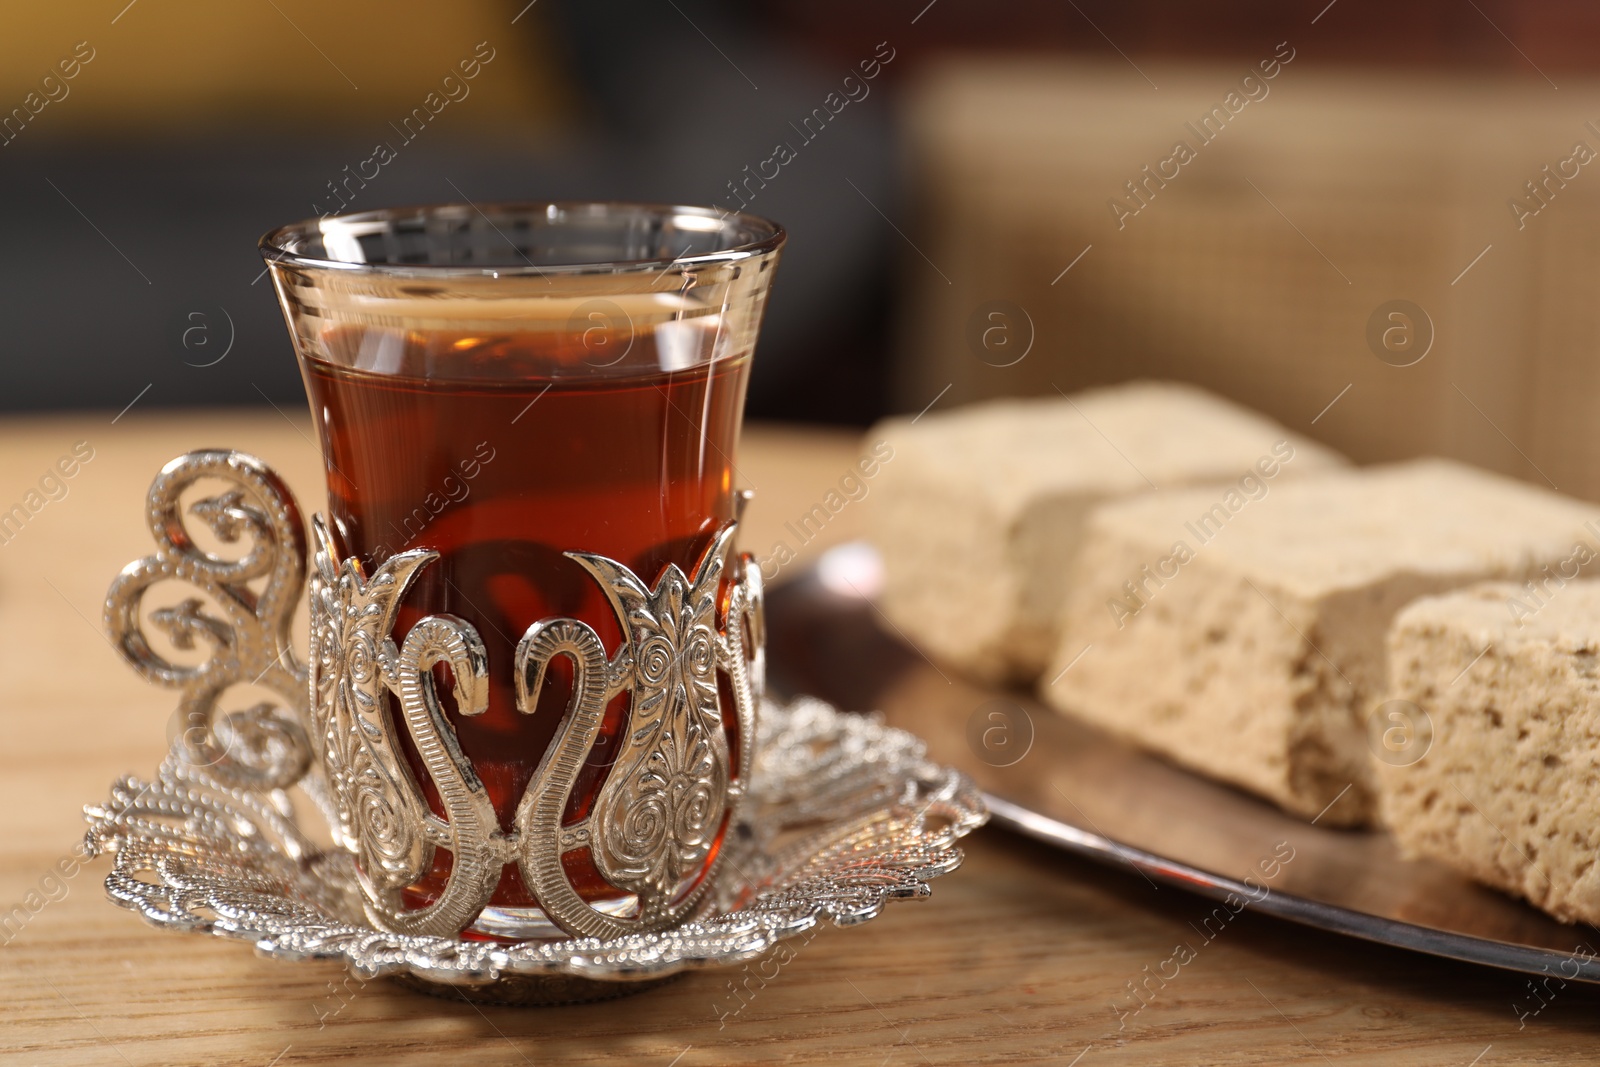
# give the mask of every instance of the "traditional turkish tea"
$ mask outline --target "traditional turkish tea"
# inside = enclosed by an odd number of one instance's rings
[[[611,650],[622,637],[615,616],[598,585],[564,551],[578,549],[610,556],[651,584],[669,562],[690,574],[720,527],[735,516],[733,465],[749,363],[748,352],[713,358],[715,319],[674,323],[670,356],[654,335],[605,326],[481,335],[338,326],[325,340],[333,360],[306,359],[304,372],[327,466],[330,514],[343,551],[374,567],[399,552],[421,548],[439,552],[403,599],[395,639],[426,614],[451,614],[476,627],[492,664],[511,665],[517,641],[531,623],[555,615],[587,621]],[[490,671],[487,713],[452,719],[461,746],[490,794],[504,829],[509,831],[515,810],[558,726],[571,694],[571,661],[556,658],[547,672],[534,716],[518,713],[510,669]],[[600,779],[612,762],[629,694],[613,700],[566,814],[574,821],[587,815]],[[616,378],[570,377],[574,365],[602,359],[631,343],[630,364],[663,369]],[[493,899],[495,906],[536,905],[513,865],[507,865]],[[581,849],[564,859],[586,896],[611,893]],[[411,892],[427,904],[448,874],[452,855],[439,850],[431,874]],[[438,795],[412,749],[413,770],[440,815]]]
[[[295,341],[324,455],[330,503],[313,586],[312,728],[344,842],[356,856],[369,915],[393,931],[485,937],[615,936],[666,929],[691,916],[711,885],[722,840],[746,787],[759,672],[759,574],[736,554],[736,450],[751,355],[783,233],[768,221],[702,209],[619,204],[516,204],[433,208],[319,219],[270,234],[262,243]]]

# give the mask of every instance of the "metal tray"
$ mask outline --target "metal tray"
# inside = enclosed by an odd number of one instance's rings
[[[983,792],[996,823],[1109,865],[1132,867],[1145,878],[1222,900],[1318,928],[1447,958],[1521,972],[1600,984],[1600,931],[1590,925],[1565,925],[1524,903],[1474,883],[1438,864],[1403,859],[1387,833],[1322,827],[1286,815],[1264,801],[1185,771],[1055,712],[1023,693],[985,688],[926,660],[902,640],[871,601],[877,559],[865,545],[853,544],[831,550],[812,568],[767,593],[769,683],[780,692],[813,694],[842,707],[880,709],[887,722],[925,738],[931,759],[969,773]]]

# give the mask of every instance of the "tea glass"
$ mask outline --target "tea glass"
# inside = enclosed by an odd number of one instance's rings
[[[369,917],[393,932],[510,939],[621,935],[667,929],[696,914],[714,880],[720,844],[747,786],[761,662],[760,571],[734,547],[741,503],[736,462],[746,380],[785,232],[762,218],[701,208],[619,203],[543,202],[426,207],[325,217],[271,231],[261,243],[299,359],[326,468],[330,509],[316,524],[312,579],[311,732],[339,842],[355,852]]]

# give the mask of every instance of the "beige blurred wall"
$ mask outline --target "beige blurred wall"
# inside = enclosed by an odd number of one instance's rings
[[[67,85],[66,96],[40,110],[33,136],[180,131],[195,124],[314,129],[356,120],[398,120],[432,92],[486,41],[493,57],[469,83],[452,125],[554,125],[569,109],[569,98],[538,26],[536,7],[512,26],[519,5],[481,0],[342,0],[332,3],[313,0],[135,0],[97,0],[92,4],[12,4],[0,17],[0,114],[22,105],[30,92],[45,95],[40,82],[85,41],[94,56]]]
[[[1138,215],[1118,217],[1108,201],[1136,204],[1124,186],[1167,157],[1188,128],[1238,86],[1248,64],[1178,68],[1071,60],[961,59],[932,67],[913,90],[908,113],[918,251],[906,248],[902,269],[914,292],[897,356],[896,403],[918,411],[946,387],[938,406],[994,395],[1042,394],[1146,375],[1191,380],[1258,408],[1367,462],[1435,452],[1600,500],[1600,369],[1595,289],[1600,283],[1600,160],[1579,167],[1521,227],[1509,206],[1547,166],[1560,168],[1579,141],[1600,153],[1600,85],[1564,75],[1558,91],[1542,78],[1331,70],[1298,54],[1167,182],[1150,184]],[[1379,360],[1365,338],[1370,315],[1397,297],[1424,307],[1436,336],[1423,361],[1401,368]],[[1017,352],[985,352],[973,340],[973,314],[996,299],[1011,302],[1032,322],[1033,347],[1019,363],[996,367]]]

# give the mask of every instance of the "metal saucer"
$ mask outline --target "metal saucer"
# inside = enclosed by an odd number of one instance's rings
[[[164,928],[248,941],[263,955],[288,960],[337,959],[362,978],[388,976],[431,993],[494,1004],[550,1004],[602,999],[646,989],[689,969],[744,963],[825,922],[847,927],[873,919],[890,901],[926,897],[931,879],[957,869],[962,857],[956,842],[988,818],[977,790],[966,775],[931,762],[920,739],[869,716],[845,714],[817,700],[801,699],[785,706],[768,701],[761,709],[751,795],[725,840],[725,864],[701,916],[669,931],[606,940],[593,938],[507,943],[392,934],[372,925],[364,915],[352,855],[316,845],[310,831],[320,809],[278,790],[227,785],[176,747],[149,782],[130,777],[115,782],[108,802],[86,808],[88,849],[116,857],[106,885],[110,899]]]

